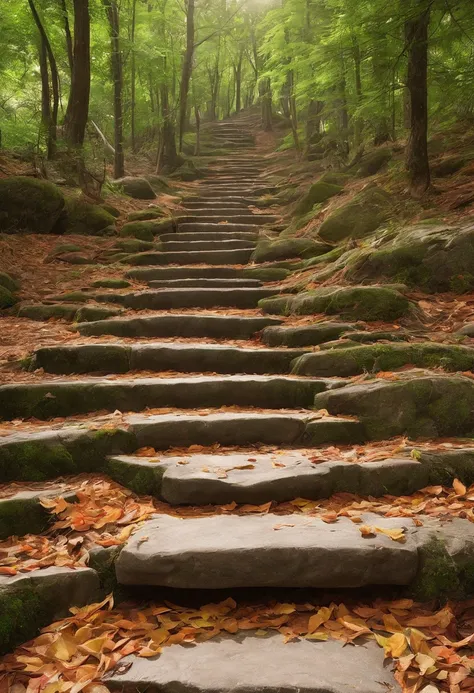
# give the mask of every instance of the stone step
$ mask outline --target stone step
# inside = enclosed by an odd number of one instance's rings
[[[422,547],[433,532],[417,527],[411,518],[389,518],[371,513],[361,513],[363,524],[388,529],[405,528],[405,543],[398,542],[381,533],[365,538],[356,524],[346,517],[340,517],[336,523],[326,523],[320,518],[297,513],[283,514],[267,514],[251,515],[223,514],[205,517],[182,518],[161,514],[145,522],[124,545],[115,565],[118,584],[142,586],[148,585],[181,589],[224,589],[246,587],[355,588],[373,585],[410,585],[419,573]],[[474,535],[472,524],[465,520],[466,530]]]
[[[341,382],[329,379],[300,379],[284,376],[232,375],[228,376],[200,376],[176,378],[107,379],[95,378],[66,381],[44,381],[32,383],[16,383],[0,386],[0,418],[7,420],[32,417],[43,420],[60,416],[68,416],[102,410],[115,411],[141,411],[147,408],[164,407],[186,408],[232,406],[275,408],[302,408],[311,406],[316,394],[330,388],[340,386]]]
[[[221,231],[213,231],[209,232],[179,232],[160,235],[160,240],[165,243],[169,242],[208,241],[220,241],[227,242],[228,236],[223,235]],[[252,242],[257,240],[258,236],[256,232],[236,231],[232,232],[232,238],[229,238],[228,242],[237,241],[248,241]]]
[[[273,326],[265,329],[262,335],[262,342],[268,346],[300,347],[306,346],[317,345],[337,339],[343,334],[356,329],[354,323],[345,323],[334,321],[325,321],[310,325],[306,325],[298,327]]]
[[[196,278],[189,278],[187,279],[163,280],[154,280],[147,282],[151,288],[170,288],[168,289],[181,288],[197,287],[204,288],[254,288],[262,286],[262,282],[258,280],[248,279],[218,279]]]
[[[344,647],[343,643],[333,640],[322,642],[300,638],[287,643],[280,634],[269,633],[264,637],[254,637],[252,630],[234,635],[225,634],[192,647],[164,647],[159,657],[150,659],[132,656],[121,661],[122,666],[108,674],[104,683],[114,691],[141,693],[159,691],[166,693],[178,690],[184,693],[194,691],[202,693],[231,693],[239,691],[247,693],[270,693],[289,691],[304,693],[395,693],[401,690],[389,668],[384,663],[383,651],[375,642],[366,642],[363,647]]]
[[[131,269],[126,272],[126,276],[130,278],[142,281],[158,280],[197,279],[235,279],[244,277],[243,270],[239,268],[227,266],[219,266],[204,266],[200,267],[190,266],[186,266],[141,268]]]
[[[247,265],[254,249],[244,249],[205,251],[148,252],[140,253],[123,258],[122,263],[130,265],[170,265],[174,264],[183,265],[199,264],[220,265]]]
[[[221,186],[225,187],[230,186],[237,186],[241,185],[246,187],[265,184],[265,181],[261,179],[260,174],[251,174],[244,176],[236,174],[219,174],[221,175],[209,178],[202,182],[202,185],[217,186]]]
[[[223,235],[224,239],[226,234],[230,234],[251,233],[254,235],[258,235],[261,230],[257,224],[253,224],[253,218],[251,223],[238,223],[234,222],[228,223],[211,223],[203,221],[188,223],[179,223],[179,233],[214,233]]]
[[[207,201],[207,202],[196,200],[198,201],[193,201],[193,198],[188,198],[187,201],[183,202],[183,207],[187,209],[194,209],[211,208],[220,209],[224,208],[238,210],[248,210],[248,204],[240,202],[212,201]]]
[[[269,223],[276,223],[280,217],[274,215],[258,214],[239,215],[231,216],[232,224],[240,224],[263,225]],[[228,222],[224,214],[219,214],[214,216],[210,215],[197,216],[193,215],[188,215],[181,217],[178,223],[178,228],[181,229],[184,224],[192,223],[213,224],[218,224],[221,222]]]
[[[0,651],[6,652],[38,635],[39,629],[58,619],[67,617],[72,606],[78,607],[97,602],[100,597],[100,583],[98,573],[90,568],[79,567],[74,569],[63,567],[50,567],[17,574],[12,576],[0,575],[0,611],[2,615],[2,629],[0,629]]]
[[[236,373],[259,374],[279,373],[284,374],[290,371],[292,361],[305,352],[301,350],[284,349],[263,349],[241,348],[223,345],[195,343],[134,343],[130,345],[108,343],[106,344],[93,344],[44,347],[36,350],[31,366],[32,371],[40,368],[49,373],[62,374],[99,372],[104,373],[124,373],[130,371],[153,371],[204,372],[231,374]]]
[[[171,313],[164,313],[153,316],[122,318],[75,324],[74,328],[81,334],[86,336],[110,334],[122,337],[201,337],[243,339],[248,339],[265,327],[271,325],[280,324],[279,319],[260,317],[234,316],[192,313],[175,314]]]
[[[408,495],[422,488],[438,483],[441,477],[447,484],[460,475],[467,484],[474,479],[474,447],[425,452],[421,446],[419,461],[407,456],[392,457],[371,462],[355,462],[342,459],[331,459],[331,450],[280,449],[273,454],[254,451],[228,454],[204,453],[160,457],[159,464],[156,459],[129,455],[109,457],[106,470],[110,476],[133,490],[140,488],[142,493],[152,495],[173,505],[220,505],[233,502],[245,504],[261,504],[271,501],[282,502],[301,497],[315,500],[343,492],[365,496]]]
[[[30,533],[39,534],[47,529],[48,525],[52,518],[51,514],[40,503],[41,498],[55,498],[60,496],[71,502],[75,499],[75,495],[65,483],[58,482],[55,487],[41,490],[19,490],[12,495],[0,499],[0,539],[5,539],[10,536],[22,536]]]
[[[223,218],[223,219],[241,216],[253,216],[248,209],[240,207],[235,208],[223,206],[221,207],[212,205],[212,206],[201,208],[200,207],[193,209],[187,214],[185,218],[191,215],[194,217],[202,217],[217,216]]]
[[[116,301],[126,308],[137,310],[163,310],[185,308],[205,308],[228,307],[247,309],[256,307],[260,299],[274,295],[278,288],[252,287],[238,287],[236,288],[173,288],[152,289],[135,293],[117,295],[109,294],[96,295],[96,300],[107,302]]]
[[[199,203],[199,205],[206,204],[212,205],[217,204],[227,205],[230,202],[248,205],[253,205],[258,199],[258,195],[251,195],[244,197],[238,194],[202,193],[193,197],[184,198],[183,202],[187,203],[187,201]]]
[[[255,248],[256,244],[248,240],[231,238],[228,239],[224,238],[217,239],[207,240],[191,239],[192,234],[186,234],[190,240],[180,240],[164,241],[162,246],[163,252],[186,251],[191,252],[205,250],[227,250]]]
[[[219,188],[205,187],[207,188],[197,189],[197,195],[198,199],[212,199],[229,200],[229,201],[242,199],[246,200],[253,200],[257,199],[263,195],[273,192],[275,188],[264,187],[240,188],[236,187],[230,188]]]

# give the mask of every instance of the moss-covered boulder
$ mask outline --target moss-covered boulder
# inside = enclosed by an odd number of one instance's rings
[[[461,157],[457,156],[449,156],[444,158],[436,164],[431,167],[432,173],[435,177],[446,177],[451,175],[455,173],[462,168],[466,163],[466,158]]]
[[[366,154],[359,165],[357,171],[357,175],[360,177],[366,177],[374,175],[379,172],[382,167],[388,163],[392,157],[392,150],[386,147],[381,147]]]
[[[65,204],[64,197],[61,191],[52,183],[39,179],[19,176],[0,179],[0,232],[13,234],[22,232],[42,234],[47,234],[53,232],[54,227],[60,216]]]
[[[100,306],[91,305],[87,305],[79,308],[73,317],[74,322],[80,323],[83,322],[93,322],[119,316],[123,311],[119,309],[108,308]]]
[[[114,183],[122,188],[125,194],[136,199],[155,199],[156,195],[147,178],[127,176],[115,180]]]
[[[277,347],[281,346],[290,347],[302,347],[322,344],[330,340],[337,339],[343,334],[349,331],[356,330],[355,326],[349,323],[331,322],[322,322],[312,325],[307,325],[299,327],[269,326],[265,328],[262,333],[262,342],[266,345],[272,347]]]
[[[328,183],[337,186],[344,187],[346,183],[350,180],[351,176],[347,173],[337,172],[333,171],[329,171],[323,175],[320,179],[320,181]]]
[[[120,229],[119,234],[122,237],[132,237],[142,241],[152,242],[154,239],[154,230],[155,226],[153,221],[136,221],[132,222],[128,222]]]
[[[0,271],[0,286],[5,288],[13,293],[19,290],[20,286],[19,282],[6,272]]]
[[[284,268],[270,267],[261,267],[255,268],[252,267],[243,269],[243,278],[259,280],[263,282],[268,282],[281,281],[290,275],[290,271]]]
[[[362,421],[369,439],[385,439],[397,435],[407,435],[411,438],[426,437],[461,436],[474,436],[474,380],[461,376],[417,376],[409,372],[399,376],[399,380],[382,380],[350,386],[316,395],[314,405],[317,409],[326,409],[331,415],[355,415]]]
[[[14,295],[10,290],[5,287],[0,285],[0,309],[5,309],[10,307],[14,305],[17,301]]]
[[[157,207],[151,207],[147,209],[130,212],[127,217],[129,221],[144,221],[153,220],[164,216],[164,211]]]
[[[48,296],[47,300],[54,301],[64,302],[69,303],[82,303],[86,302],[90,299],[90,295],[84,291],[76,290],[78,291],[72,291],[57,295],[52,296]]]
[[[409,364],[421,368],[428,367],[441,367],[448,371],[470,371],[474,369],[474,349],[463,346],[429,343],[393,344],[378,344],[367,346],[357,346],[307,354],[300,357],[293,363],[292,373],[299,375],[312,376],[350,376],[366,372],[389,371],[394,371]]]
[[[120,210],[114,206],[107,203],[103,203],[105,204],[100,205],[105,211],[115,218],[120,218],[121,214]]]
[[[37,321],[46,321],[50,319],[60,319],[72,321],[76,313],[80,309],[81,305],[59,304],[54,305],[34,304],[21,306],[18,311],[18,317],[27,318]]]
[[[67,198],[64,209],[56,225],[55,230],[58,233],[63,233],[98,236],[103,235],[109,235],[108,226],[114,228],[115,218],[100,205],[91,204],[81,199],[75,198]]]
[[[431,292],[453,291],[457,293],[462,293],[474,290],[474,225],[456,226],[421,224],[402,228],[395,234],[388,236],[386,240],[382,237],[377,243],[361,252],[347,265],[347,276],[350,280],[363,283],[368,282],[394,280]]]
[[[319,229],[319,235],[324,241],[333,242],[338,242],[346,238],[363,238],[377,229],[389,216],[392,208],[390,195],[377,186],[370,186],[357,195],[350,201],[333,211],[325,220]]]
[[[150,183],[152,189],[158,192],[161,192],[170,190],[170,186],[168,182],[165,177],[159,175],[153,174],[149,174],[143,177]]]
[[[57,258],[64,262],[74,265],[87,265],[94,264],[93,260],[78,252],[67,252],[63,253],[57,254]]]
[[[412,308],[410,301],[397,290],[385,287],[367,286],[329,286],[295,295],[284,295],[261,299],[258,304],[263,312],[273,314],[289,315],[293,314],[306,315],[324,313],[329,315],[338,314],[349,320],[365,320],[369,321],[388,320],[393,320],[408,314]]]
[[[201,170],[196,167],[192,160],[187,159],[178,169],[170,174],[169,177],[174,180],[187,181],[193,181],[204,177],[205,173]]]
[[[295,214],[298,216],[304,215],[311,211],[314,205],[322,203],[341,192],[343,187],[332,184],[326,181],[321,180],[312,185],[304,197],[300,201],[296,207]]]
[[[156,247],[154,243],[133,238],[126,238],[118,241],[114,244],[114,248],[116,248],[127,253],[137,253],[155,249]]]
[[[70,253],[80,252],[83,249],[79,245],[71,243],[64,243],[58,245],[54,247],[49,256],[51,258]]]
[[[287,238],[270,241],[266,240],[260,240],[252,256],[252,261],[260,263],[277,260],[282,260],[294,258],[307,258],[325,254],[331,247],[324,243],[307,238]]]

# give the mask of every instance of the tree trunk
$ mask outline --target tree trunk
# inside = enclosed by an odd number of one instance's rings
[[[47,158],[51,160],[54,147],[51,137],[51,106],[50,97],[49,76],[47,56],[47,52],[44,42],[40,36],[39,49],[39,58],[42,94],[41,105],[42,123],[47,145]]]
[[[73,147],[82,147],[84,140],[89,110],[90,84],[91,71],[90,62],[90,25],[89,0],[74,0],[74,46],[73,65],[71,77],[71,86],[64,124],[64,133],[69,145]]]
[[[425,192],[430,184],[430,175],[427,144],[428,116],[428,89],[427,85],[428,57],[428,34],[430,15],[430,5],[423,12],[405,22],[405,36],[408,55],[407,85],[410,96],[410,132],[406,155],[406,168],[409,174],[410,190],[414,196],[419,196]]]
[[[124,165],[123,136],[123,122],[122,99],[123,82],[122,65],[122,56],[120,48],[119,28],[119,17],[117,5],[115,0],[103,0],[104,5],[108,19],[111,43],[111,65],[112,77],[114,88],[114,147],[115,151],[114,162],[114,178],[120,178],[125,175]]]
[[[194,151],[195,156],[199,156],[200,154],[200,127],[201,121],[199,109],[196,105],[194,108],[195,119],[196,125],[196,136],[195,153]]]
[[[321,113],[324,105],[322,101],[315,100],[311,100],[308,106],[306,125],[305,148],[305,155],[308,155],[311,145],[316,143],[311,142],[312,138],[321,133]]]
[[[272,99],[270,78],[263,78],[259,84],[259,90],[261,102],[262,116],[262,124],[263,130],[268,132],[273,130],[272,117]]]
[[[39,32],[42,46],[40,54],[42,54],[43,48],[46,53],[49,64],[51,75],[51,82],[53,98],[53,105],[50,109],[48,132],[48,159],[53,158],[56,152],[57,127],[57,123],[59,104],[59,78],[56,61],[47,35],[35,6],[33,0],[27,0],[36,25]],[[48,80],[48,94],[49,92],[49,78]],[[47,65],[46,67],[46,76],[47,74]]]
[[[186,46],[182,68],[180,89],[179,114],[179,151],[182,151],[183,139],[186,121],[188,91],[191,77],[194,51],[194,22],[195,0],[187,0],[186,21]]]
[[[297,113],[296,100],[294,93],[294,74],[292,69],[288,74],[289,99],[290,117],[291,126],[295,149],[300,153],[300,145],[298,131]]]
[[[132,0],[132,10],[131,35],[131,81],[130,85],[131,91],[131,149],[134,154],[136,151],[136,57],[134,41],[135,41],[136,15],[136,0]]]
[[[355,82],[356,100],[356,104],[357,108],[360,108],[362,100],[361,62],[361,56],[359,44],[356,37],[353,35],[352,40],[353,53]],[[357,148],[360,145],[363,126],[363,122],[359,114],[357,114],[354,121],[354,143]]]
[[[71,75],[72,77],[73,65],[73,47],[72,36],[71,34],[66,0],[60,0],[61,9],[63,14],[64,27],[68,60]]]
[[[242,68],[243,52],[244,51],[240,50],[237,66],[234,66],[235,86],[236,101],[235,106],[235,112],[239,113],[241,109],[241,92],[242,72]]]
[[[169,93],[167,84],[163,83],[161,86],[161,91],[160,95],[163,123],[160,140],[159,154],[157,158],[157,173],[165,169],[167,173],[173,171],[179,166],[179,158],[176,146],[175,127],[172,118],[169,102]]]

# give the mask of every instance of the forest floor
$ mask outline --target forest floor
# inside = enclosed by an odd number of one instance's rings
[[[177,220],[174,238],[149,251],[147,265],[136,253],[108,263],[116,237],[67,236],[67,242],[78,246],[89,264],[72,266],[54,254],[60,238],[34,235],[0,237],[1,269],[20,280],[20,305],[2,315],[0,358],[0,638],[0,693],[95,693],[185,689],[268,691],[293,688],[334,693],[435,692],[460,693],[474,690],[474,558],[473,336],[458,333],[474,319],[474,293],[427,293],[414,286],[402,290],[411,310],[387,320],[340,317],[340,313],[280,314],[264,307],[273,294],[296,296],[295,287],[350,286],[341,273],[317,283],[312,269],[281,262],[252,263],[252,251],[293,218],[293,205],[257,207],[263,189],[307,188],[318,173],[318,162],[296,163],[292,152],[274,152],[275,139],[259,132],[254,117],[245,115],[212,127],[213,135],[236,145],[227,155],[211,161],[202,181],[176,186],[153,202]],[[397,224],[436,217],[445,224],[465,224],[473,212],[472,163],[440,182],[422,204],[409,199],[399,169],[401,149],[391,170],[369,178],[395,195]],[[104,306],[121,311],[110,318],[78,322],[75,317],[35,320],[15,314],[29,306],[74,306],[79,297],[60,298],[70,291],[83,293],[78,306]],[[368,181],[356,179],[294,234],[296,238],[310,235],[335,208],[366,188]],[[114,194],[106,199],[121,212],[118,230],[129,212],[148,208],[149,203]],[[437,153],[438,158],[457,156],[474,144],[470,133]],[[105,302],[91,284],[102,279],[126,279],[127,287],[108,290]],[[387,368],[384,359],[409,346],[412,350],[405,360]],[[0,161],[1,175],[21,172],[6,157]],[[351,354],[364,349],[371,368]],[[246,220],[226,231],[234,216]],[[258,216],[271,215],[263,227]]]

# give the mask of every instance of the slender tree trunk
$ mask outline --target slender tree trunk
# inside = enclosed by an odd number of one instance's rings
[[[298,131],[297,109],[296,104],[296,99],[294,93],[294,74],[292,69],[288,75],[289,97],[290,119],[292,132],[295,148],[300,153],[300,145]]]
[[[160,140],[160,153],[157,162],[157,173],[164,169],[168,172],[174,171],[177,167],[179,163],[179,159],[176,145],[175,126],[172,117],[169,101],[169,93],[167,83],[162,83],[160,96],[163,122],[162,130]]]
[[[200,136],[200,127],[201,121],[199,109],[197,106],[194,106],[194,110],[196,126],[196,139],[195,152],[195,156],[199,156],[200,154],[201,141]]]
[[[91,69],[90,64],[90,25],[89,0],[74,0],[74,46],[73,65],[71,77],[71,86],[64,124],[65,137],[70,146],[79,148],[83,146],[89,110],[90,86]]]
[[[60,4],[63,15],[64,27],[68,60],[71,75],[72,77],[73,65],[73,43],[71,34],[66,0],[60,0]]]
[[[262,116],[262,124],[263,130],[268,132],[273,130],[272,115],[272,98],[270,78],[263,78],[259,84],[259,90],[261,102]]]
[[[123,83],[122,64],[122,55],[120,47],[120,32],[118,8],[115,0],[103,0],[109,24],[109,28],[111,44],[111,63],[112,77],[114,88],[114,147],[115,151],[114,164],[114,178],[120,178],[125,175],[124,163],[123,138],[123,121],[122,98]]]
[[[428,33],[430,17],[430,5],[417,16],[405,22],[405,35],[408,55],[407,85],[410,95],[410,108],[411,112],[410,127],[410,134],[407,146],[406,159],[406,166],[409,176],[411,193],[415,196],[420,196],[426,191],[430,184],[430,175],[427,142],[428,120]]]
[[[235,112],[239,113],[241,109],[241,94],[242,72],[242,68],[243,52],[244,51],[240,50],[239,56],[237,64],[234,68],[235,82],[235,93],[236,95]]]
[[[27,0],[40,35],[42,47],[41,51],[45,50],[49,64],[51,75],[51,81],[53,100],[53,104],[50,110],[48,133],[48,159],[53,158],[56,152],[57,126],[59,103],[59,78],[56,61],[47,35],[35,6],[33,0]]]
[[[42,123],[47,145],[47,158],[51,160],[54,150],[54,145],[51,136],[51,103],[50,98],[49,75],[47,55],[45,44],[40,36],[39,47],[39,58],[41,82],[42,94],[41,105]]]
[[[194,22],[195,0],[187,0],[186,21],[186,46],[182,68],[180,89],[179,116],[179,151],[182,151],[183,139],[186,121],[187,103],[188,94],[190,81],[192,73],[192,69],[194,50]]]
[[[356,104],[357,108],[360,108],[362,101],[362,91],[361,68],[361,56],[359,44],[355,35],[352,38],[355,83],[356,97]],[[360,115],[357,114],[354,121],[354,143],[357,148],[360,145],[363,126],[363,122]]]
[[[136,0],[132,0],[132,5],[131,38],[131,81],[130,85],[131,91],[131,149],[134,154],[136,151],[136,65],[135,40],[136,16]]]

